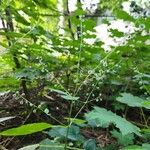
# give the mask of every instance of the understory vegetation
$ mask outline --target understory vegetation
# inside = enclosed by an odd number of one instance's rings
[[[150,0],[97,0],[93,1],[79,0],[75,1],[67,0],[0,0],[0,149],[5,150],[100,150],[150,150],[150,55]]]

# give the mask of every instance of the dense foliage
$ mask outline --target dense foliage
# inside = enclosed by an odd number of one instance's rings
[[[150,120],[149,116],[150,102],[150,36],[150,1],[129,1],[103,0],[95,2],[91,1],[90,5],[84,5],[84,1],[78,0],[75,10],[71,10],[69,0],[42,0],[0,0],[0,83],[1,98],[0,99],[0,123],[2,123],[1,139],[5,140],[7,136],[19,137],[26,137],[35,136],[36,140],[28,142],[24,144],[17,145],[15,149],[32,150],[36,149],[43,150],[62,150],[66,149],[79,150],[112,150],[116,149],[129,150],[146,150],[150,149]],[[7,143],[3,142],[1,146],[11,148],[10,142],[17,142],[13,139]],[[22,119],[14,125],[12,120],[16,119],[17,116]],[[6,122],[6,127],[3,127],[3,122]],[[127,12],[127,4],[130,9]],[[13,106],[16,109],[9,109]],[[7,126],[7,122],[12,124]]]

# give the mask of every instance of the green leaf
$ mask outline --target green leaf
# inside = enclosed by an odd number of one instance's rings
[[[67,95],[68,93],[61,90],[55,89],[50,89],[50,90],[62,95]]]
[[[144,25],[146,30],[149,30],[150,28],[150,23],[149,25],[150,19],[149,17],[146,18],[141,18],[137,20],[135,24],[136,24],[137,27],[141,26],[139,25]]]
[[[150,144],[146,143],[145,143],[141,145],[143,146],[142,147],[146,150],[150,150]]]
[[[124,35],[124,33],[119,31],[116,29],[110,29],[110,32],[113,34],[110,36],[115,37],[113,36],[119,37],[123,37]]]
[[[66,116],[65,119],[72,122],[76,124],[83,124],[87,121],[80,119],[68,118]]]
[[[48,139],[46,139],[42,141],[39,145],[39,150],[64,150],[65,145],[64,147],[64,145],[59,143],[55,143]]]
[[[84,138],[80,135],[80,128],[76,126],[73,125],[68,128],[66,127],[56,127],[52,129],[49,131],[49,135],[52,137],[55,137],[66,138],[67,135],[67,138],[74,141],[81,140]]]
[[[94,29],[95,25],[96,27],[96,22],[93,20],[86,19],[83,23],[83,25],[86,27],[83,27],[87,30],[91,30]]]
[[[120,9],[117,9],[115,12],[116,16],[118,19],[122,19],[126,21],[129,21],[134,22],[136,20],[126,12]]]
[[[86,12],[82,10],[84,9],[78,9],[76,10],[75,10],[73,15],[76,16],[84,15],[85,13]]]
[[[150,128],[148,129],[142,129],[141,131],[145,133],[150,133]]]
[[[64,92],[60,90],[55,89],[51,89],[51,90],[60,94],[60,96],[66,100],[68,100],[75,101],[79,99],[79,97],[76,97],[72,96],[66,92]]]
[[[60,96],[66,100],[75,101],[76,101],[80,98],[79,97],[75,97],[70,95],[62,95]]]
[[[146,85],[144,86],[146,90],[150,95],[150,85]]]
[[[112,136],[116,138],[117,138],[118,143],[121,145],[126,146],[130,145],[134,143],[133,141],[134,139],[134,135],[132,134],[128,134],[123,136],[121,133],[115,130],[111,132]]]
[[[29,26],[31,24],[25,19],[26,18],[21,15],[15,10],[14,9],[15,20],[20,23],[25,24],[23,25]]]
[[[150,101],[147,101],[142,103],[142,107],[144,107],[148,109],[150,109]]]
[[[85,150],[96,150],[96,141],[93,139],[89,139],[89,140],[85,142],[83,146]]]
[[[54,10],[55,6],[55,5],[57,1],[55,0],[41,0],[43,1],[39,0],[34,0],[34,2],[37,2],[35,3],[41,7],[46,8],[44,9],[49,8],[53,8]]]
[[[34,68],[25,68],[15,73],[15,77],[17,78],[21,78],[24,77],[32,80],[39,76],[40,76],[40,71]]]
[[[116,100],[120,102],[129,105],[127,106],[136,107],[145,107],[146,109],[150,109],[150,106],[149,105],[143,105],[146,103],[147,104],[149,101],[150,103],[150,101],[142,99],[136,96],[131,95],[133,94],[127,93],[121,93],[121,97],[118,97]]]
[[[121,149],[122,150],[146,150],[141,147],[142,146],[135,145],[131,145],[133,146],[129,146]]]
[[[16,38],[14,37],[18,38],[22,38],[24,35],[25,34],[14,32],[9,32],[11,31],[7,32],[0,32],[0,35],[4,35],[10,37],[8,38],[12,37],[10,38]],[[28,35],[25,36],[28,37]],[[5,46],[4,43],[3,45]]]
[[[138,135],[142,135],[140,133],[140,129],[136,126],[131,123],[125,119],[121,117],[110,111],[107,111],[106,109],[98,107],[94,107],[94,110],[91,111],[85,114],[86,120],[88,121],[89,125],[94,126],[107,128],[109,125],[113,123],[116,127],[120,129],[120,132],[124,135],[131,134],[129,133],[134,133]]]
[[[150,144],[145,143],[143,144],[141,145],[143,146],[134,145],[123,148],[120,150],[149,150],[150,148]]]
[[[35,144],[33,145],[26,146],[24,147],[17,150],[34,150],[38,148],[39,146],[39,144]]]
[[[0,135],[7,136],[15,136],[26,135],[42,131],[49,128],[53,127],[53,125],[46,123],[31,123],[33,124],[29,124],[23,125],[19,127],[6,130],[7,131],[0,132]]]

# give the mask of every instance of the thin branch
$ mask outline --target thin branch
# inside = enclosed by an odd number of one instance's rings
[[[70,30],[73,40],[74,38],[74,34],[72,30],[72,27],[71,20],[72,19],[68,18],[68,26]],[[67,4],[66,3],[67,7],[67,13],[70,17],[69,7],[68,0],[66,0]]]
[[[39,13],[38,15],[40,16],[47,17],[57,17],[62,16],[67,17],[75,15],[73,14],[75,13],[72,13],[68,12],[70,13],[64,12],[65,13],[61,12],[58,14],[45,14],[47,13],[43,14]],[[114,16],[109,16],[98,14],[86,14],[82,16],[84,17],[82,18],[114,18]]]

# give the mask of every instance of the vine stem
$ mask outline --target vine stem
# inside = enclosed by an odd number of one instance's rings
[[[97,81],[90,93],[86,101],[85,102],[76,114],[73,119],[70,123],[69,125],[71,125],[73,123],[74,119],[76,119],[80,112],[82,111],[89,101],[90,97],[92,94],[98,82],[99,81]]]
[[[82,18],[83,20],[83,16],[79,16],[80,22],[80,31],[76,31],[81,33],[79,34],[78,32],[78,36],[80,39],[79,53],[78,57],[79,59],[78,58],[77,71],[77,81],[79,81],[80,75],[81,71],[80,73],[81,60],[81,56],[83,41],[83,34],[82,36],[83,32],[83,27],[82,20],[83,22]],[[76,93],[77,87],[76,85],[75,91]],[[75,94],[75,93],[74,92],[74,94]]]
[[[27,102],[32,106],[37,109],[41,111],[49,117],[56,121],[57,122],[61,125],[65,126],[65,124],[64,124],[58,120],[50,114],[45,113],[42,109],[37,106],[29,101],[29,100],[20,95],[19,96],[20,98]]]
[[[107,58],[116,50],[116,46],[112,51],[107,54],[98,64],[95,68],[92,69],[92,73],[93,72],[100,66],[100,64],[106,60],[107,60]],[[83,85],[86,80],[90,77],[90,74],[88,74],[83,81],[79,86],[77,90],[75,90],[75,94],[76,96]]]
[[[87,104],[88,103],[89,103],[90,96],[91,96],[95,88],[99,81],[97,81],[94,85],[94,86],[86,100],[82,106],[79,110],[71,121],[70,124],[71,125],[75,119],[76,119],[79,114],[84,108]],[[111,69],[112,69],[122,61],[119,61],[118,63],[114,65]]]
[[[69,129],[71,125],[70,122],[71,124],[71,116],[73,108],[73,102],[71,102],[69,113],[69,122],[67,127],[67,131],[65,141],[65,150],[67,150],[67,138],[69,133]]]

